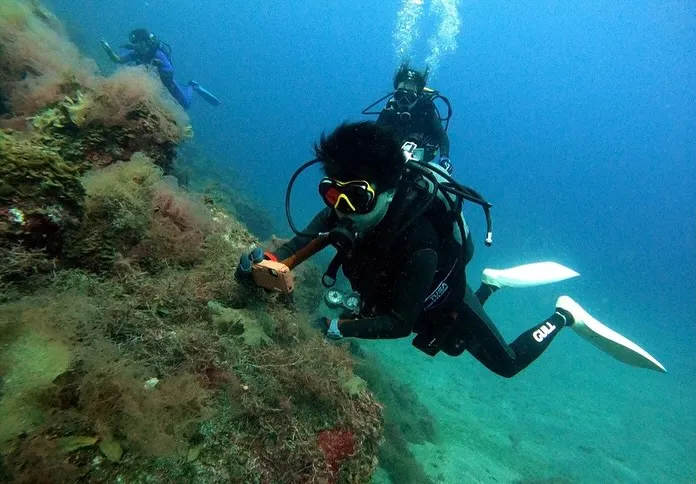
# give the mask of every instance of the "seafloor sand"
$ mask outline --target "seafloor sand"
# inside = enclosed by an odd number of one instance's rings
[[[456,359],[441,356],[431,359],[411,347],[408,340],[368,342],[363,346],[383,361],[396,377],[409,384],[437,419],[438,442],[410,446],[434,482],[457,483],[519,482],[554,483],[694,483],[696,479],[696,388],[693,371],[673,365],[667,375],[623,365],[598,351],[569,330],[565,330],[537,363],[513,379],[504,379],[489,372],[468,354]],[[390,482],[384,471],[375,476],[374,483]],[[504,328],[506,336],[511,337],[516,328]]]

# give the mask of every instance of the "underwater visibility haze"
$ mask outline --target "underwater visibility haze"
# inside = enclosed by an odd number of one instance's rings
[[[696,326],[696,35],[696,5],[687,1],[670,2],[397,0],[375,2],[127,0],[109,3],[86,0],[2,0],[0,7],[0,482],[544,483],[696,483]],[[293,299],[255,287],[239,275],[262,263],[287,262],[294,235],[285,216],[286,188],[295,171],[318,153],[365,152],[330,135],[342,123],[378,120],[362,110],[383,97],[373,110],[393,109],[401,122],[417,114],[410,88],[432,97],[442,119],[452,110],[444,130],[423,139],[436,170],[475,190],[462,207],[475,252],[465,272],[478,298],[503,338],[516,349],[508,367],[486,353],[490,340],[474,334],[462,356],[429,355],[407,334],[377,337],[341,320],[349,300],[334,304],[321,279],[328,265],[361,226],[393,220],[378,211],[399,196],[361,179],[340,178],[341,168],[327,162],[298,174],[290,198],[293,221],[301,231],[327,203],[349,231],[331,233],[333,247],[295,268]],[[379,238],[367,265],[397,264],[403,247],[382,246]],[[348,294],[357,269],[346,260],[335,288]],[[491,204],[492,244],[484,243],[488,229],[478,192]],[[449,293],[451,281],[445,278],[423,304]],[[409,287],[418,274],[407,266],[397,286]],[[532,364],[518,372],[520,360],[533,353]],[[530,350],[525,334],[544,348]]]

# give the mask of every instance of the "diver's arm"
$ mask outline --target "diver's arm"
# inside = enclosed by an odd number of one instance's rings
[[[412,333],[413,327],[421,314],[424,301],[428,297],[437,267],[437,254],[435,250],[429,248],[419,250],[413,254],[405,265],[398,280],[394,282],[395,286],[395,293],[391,312],[373,317],[350,320],[340,320],[339,329],[344,337],[353,337],[369,339],[385,339],[406,337]]]
[[[449,158],[450,148],[450,143],[449,138],[447,133],[444,129],[438,115],[436,110],[433,108],[432,112],[431,121],[431,128],[438,142],[440,152],[440,156],[443,156]]]
[[[310,243],[315,238],[306,236],[296,236],[271,253],[277,260],[281,261],[289,258]],[[334,217],[331,209],[327,207],[318,213],[303,232],[306,232],[315,234],[321,232],[328,232],[331,228],[334,222]]]
[[[100,43],[103,49],[109,57],[112,62],[122,64],[131,61],[130,54],[133,54],[133,51],[128,51],[125,56],[121,56],[115,53],[111,47],[105,39],[101,39]]]
[[[168,82],[173,80],[174,74],[174,70],[173,66],[166,55],[162,51],[158,49],[155,54],[155,58],[153,60],[153,64],[157,66],[158,72],[160,76],[163,80]]]

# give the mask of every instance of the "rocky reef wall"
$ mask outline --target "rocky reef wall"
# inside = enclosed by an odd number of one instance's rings
[[[0,477],[17,482],[321,482],[368,482],[375,468],[382,431],[382,408],[354,371],[348,349],[330,344],[309,328],[311,306],[288,304],[278,296],[239,285],[232,275],[240,254],[259,242],[225,205],[181,186],[171,174],[178,146],[192,135],[187,118],[152,75],[143,68],[125,68],[106,78],[64,38],[59,21],[36,2],[5,0],[0,6],[0,348]],[[302,284],[300,299],[311,301],[317,284]]]

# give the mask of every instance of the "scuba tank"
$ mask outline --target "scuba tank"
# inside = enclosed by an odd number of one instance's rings
[[[462,212],[463,200],[474,202],[483,208],[487,223],[487,232],[485,242],[486,246],[492,245],[492,226],[489,209],[492,207],[478,192],[455,181],[442,167],[435,163],[422,163],[425,151],[412,142],[407,142],[401,147],[407,160],[405,175],[401,179],[414,178],[408,182],[430,195],[426,202],[416,216],[411,217],[412,220],[425,213],[436,200],[440,203],[453,222],[452,234],[459,245],[464,245],[469,236],[470,231]],[[403,232],[403,226],[398,233]]]
[[[157,38],[158,44],[158,49],[163,52],[165,56],[166,56],[170,63],[172,63],[172,51],[171,47],[168,43],[161,41]]]

